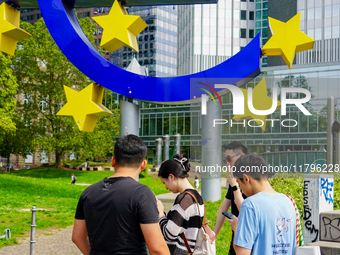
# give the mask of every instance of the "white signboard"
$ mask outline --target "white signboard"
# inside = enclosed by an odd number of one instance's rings
[[[30,163],[28,164],[33,163],[33,156],[34,155],[31,154],[27,155],[25,159],[25,163]]]
[[[49,163],[49,160],[47,156],[45,151],[43,151],[41,152],[40,163],[44,164],[45,163]]]

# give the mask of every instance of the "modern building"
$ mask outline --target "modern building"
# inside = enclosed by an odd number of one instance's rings
[[[141,7],[127,7],[128,13],[131,15],[139,15],[148,25],[138,36],[137,38],[139,46],[139,54],[126,46],[111,54],[111,62],[120,67],[125,69],[129,65],[133,58],[136,58],[141,66],[147,67],[149,71],[149,76],[176,76],[177,58],[177,6],[145,6]]]
[[[252,127],[240,125],[224,125],[222,131],[222,143],[228,143],[232,141],[242,141],[249,147],[251,151],[261,153],[270,164],[294,165],[298,167],[306,163],[325,163],[327,139],[326,125],[327,113],[327,97],[332,96],[340,98],[338,81],[340,77],[339,46],[339,1],[298,0],[276,1],[249,0],[235,1],[220,0],[217,5],[180,6],[178,12],[178,74],[181,75],[201,71],[220,63],[235,54],[252,39],[254,27],[256,33],[261,32],[261,44],[264,45],[271,35],[268,26],[268,16],[286,22],[301,10],[301,30],[316,40],[314,48],[306,52],[298,53],[293,67],[290,71],[280,57],[274,57],[262,58],[263,73],[244,87],[253,87],[265,76],[269,95],[274,85],[279,87],[299,87],[307,89],[311,92],[313,98],[304,106],[313,114],[307,117],[296,106],[288,105],[286,117],[281,115],[279,110],[272,114],[267,119],[280,119],[273,125],[267,124],[265,131],[258,127]],[[178,133],[182,135],[182,151],[192,160],[200,160],[202,140],[201,132],[202,124],[201,109],[199,104],[179,106],[156,105],[143,102],[140,133],[150,149],[155,148],[155,139],[167,134],[171,135],[171,147],[174,147],[173,135]],[[233,100],[230,93],[222,97],[223,106],[222,111],[222,119],[232,120],[232,104]],[[286,127],[281,124],[285,119],[295,119],[298,124],[293,127]],[[300,94],[295,94],[291,97],[299,98],[305,97]],[[340,119],[337,105],[336,112],[336,120]]]
[[[90,18],[94,16],[104,15],[108,14],[111,8],[112,7],[97,7],[93,8],[80,8],[76,9],[76,12],[79,19],[86,18]],[[20,9],[21,13],[20,17],[21,21],[24,21],[32,24],[39,20],[42,16],[40,10],[38,9]],[[95,40],[95,44],[96,46],[100,45],[103,30],[98,24],[96,27],[96,31],[94,32]],[[109,60],[110,60],[110,54],[106,50],[105,54],[105,58]]]
[[[270,33],[268,25],[268,0],[256,0],[255,10],[255,35],[256,35],[261,32],[261,46],[265,45],[270,35]],[[266,57],[262,57],[262,67],[266,67],[268,62],[268,58]]]
[[[216,4],[194,5],[183,5],[178,7],[178,75],[182,75],[194,73],[205,70],[222,62],[234,55],[249,43],[251,39],[255,37],[255,0],[232,1],[228,0],[221,0]]]
[[[301,13],[301,18],[304,22],[301,22],[301,30],[316,40],[313,50],[309,50],[308,52],[299,53],[296,62],[298,64],[303,64],[334,63],[340,61],[339,45],[340,29],[340,1],[336,0],[331,1],[329,0],[322,1],[318,0],[310,0],[306,1],[302,0],[296,0],[297,4],[297,11]]]

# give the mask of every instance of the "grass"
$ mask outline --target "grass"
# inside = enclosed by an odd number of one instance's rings
[[[216,244],[216,254],[228,254],[232,236],[232,231],[230,225],[226,220],[217,237]],[[224,189],[222,192],[222,199],[219,201],[212,203],[214,202],[205,202],[206,215],[206,219],[212,221],[207,225],[209,225],[212,230],[213,230],[216,222],[217,213],[220,206],[227,192],[228,191]]]
[[[73,172],[77,177],[77,183],[84,183],[91,184],[101,180],[106,177],[111,176],[114,172],[80,171],[49,168],[43,169],[23,170],[7,173],[0,173],[0,236],[5,228],[11,228],[12,237],[12,241],[0,240],[0,248],[6,245],[10,245],[18,243],[17,238],[23,236],[30,230],[31,218],[31,211],[21,211],[21,209],[30,209],[33,205],[39,208],[46,209],[37,212],[37,225],[39,229],[45,229],[51,227],[65,227],[73,224],[75,211],[78,200],[82,192],[87,186],[70,185],[71,178],[70,176]],[[270,181],[275,190],[292,196],[296,201],[301,213],[303,205],[303,178],[288,178],[278,177],[270,179]],[[217,254],[227,254],[231,240],[231,230],[229,224],[226,222],[221,230],[217,239]],[[140,182],[150,187],[156,195],[168,192],[158,177],[156,179],[143,171],[140,177]],[[211,202],[206,202],[206,218],[212,222],[208,225],[213,229],[216,219],[218,209],[224,198],[226,192],[225,188],[222,192],[222,200],[213,203]],[[340,179],[335,179],[334,205],[334,209],[340,209],[340,196],[338,191],[340,188]]]

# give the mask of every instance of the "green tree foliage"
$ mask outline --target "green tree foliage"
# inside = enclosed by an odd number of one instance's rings
[[[33,36],[21,41],[15,55],[14,67],[19,85],[18,91],[20,95],[25,95],[25,100],[19,100],[17,106],[17,112],[24,121],[26,126],[35,134],[35,138],[39,151],[46,150],[48,155],[54,153],[57,167],[61,167],[61,159],[71,151],[82,150],[88,151],[93,150],[91,156],[97,153],[101,154],[108,150],[112,144],[112,136],[107,137],[110,131],[116,131],[116,122],[103,119],[102,122],[108,125],[98,125],[94,133],[84,133],[79,131],[74,120],[70,117],[58,116],[56,114],[66,102],[66,98],[63,86],[72,87],[81,90],[92,82],[74,66],[64,55],[56,45],[45,25],[43,19],[41,19],[33,25],[26,23],[22,23],[21,27]],[[87,18],[79,20],[81,26],[86,36],[94,43],[94,38],[93,33],[96,25]],[[89,147],[94,143],[89,143],[88,140],[94,140],[104,148],[101,150]]]
[[[7,134],[15,132],[16,129],[15,124],[13,121],[13,112],[15,108],[16,103],[15,96],[17,92],[17,82],[15,77],[11,68],[12,61],[12,57],[8,55],[4,54],[0,52],[0,142],[5,136]]]

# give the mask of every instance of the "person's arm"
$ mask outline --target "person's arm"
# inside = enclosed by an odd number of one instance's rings
[[[193,203],[192,197],[188,194],[181,194],[177,196],[174,204],[167,215],[159,219],[159,224],[163,235],[165,240],[171,242],[176,241],[177,237],[186,230],[187,226],[183,225],[189,220],[192,213],[188,209],[184,210],[182,206],[187,205],[194,204],[196,207],[196,203]]]
[[[231,220],[227,220],[231,223],[231,226],[235,232],[235,236],[233,245],[236,255],[250,255],[253,246],[257,238],[258,228],[258,219],[256,218],[254,208],[252,203],[246,200],[242,205],[240,212],[239,218],[233,216]]]
[[[215,227],[214,228],[215,236],[216,238],[221,229],[225,221],[225,217],[226,216],[222,215],[222,212],[228,211],[231,205],[231,200],[226,198],[225,197],[218,211],[216,221]]]
[[[146,243],[149,250],[150,255],[170,255],[170,253],[167,245],[164,239],[158,223],[152,223],[150,224],[140,224],[141,229]]]
[[[238,188],[237,190],[233,191],[235,203],[239,211],[240,211],[241,206],[244,200],[242,193],[237,182],[232,173],[231,171],[228,176],[227,181],[230,185],[232,187],[233,187],[237,186]]]
[[[236,255],[249,255],[251,254],[251,250],[246,248],[235,245],[234,244],[234,248]]]
[[[89,243],[85,220],[79,220],[75,219],[72,235],[72,240],[76,245],[81,252],[85,255],[89,255],[90,253],[90,243]]]

